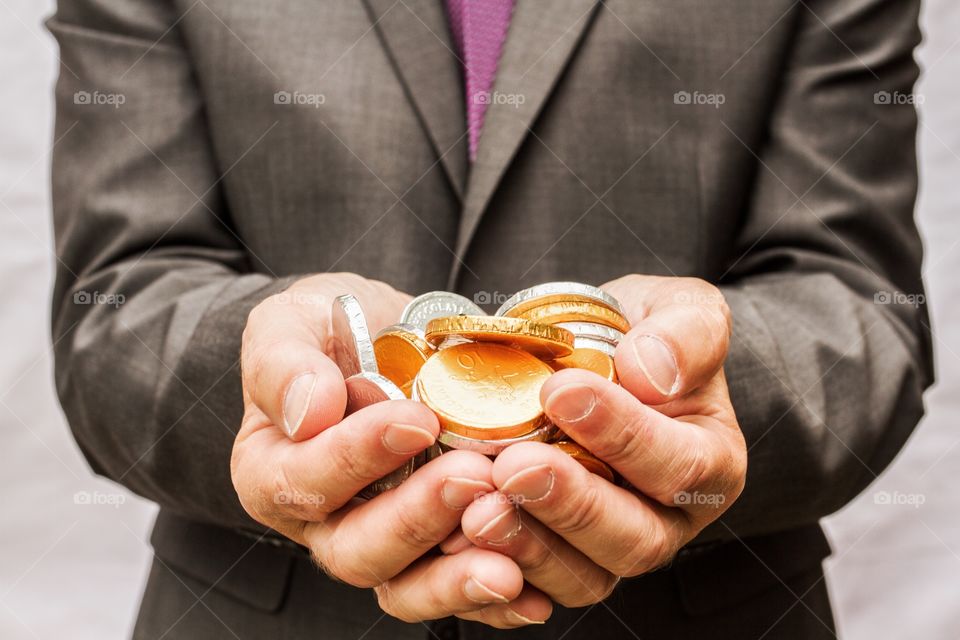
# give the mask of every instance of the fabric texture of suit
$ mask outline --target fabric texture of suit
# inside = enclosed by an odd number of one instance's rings
[[[349,270],[413,293],[448,288],[489,303],[536,282],[567,279],[599,284],[628,273],[694,276],[719,284],[733,311],[734,334],[725,373],[749,450],[749,478],[742,498],[666,569],[622,583],[609,600],[588,610],[558,610],[545,626],[511,633],[511,637],[634,637],[809,638],[834,636],[820,563],[829,550],[816,521],[855,497],[893,458],[922,414],[922,391],[932,380],[930,342],[920,276],[921,246],[912,216],[916,191],[915,112],[908,100],[916,76],[917,2],[909,0],[730,1],[518,0],[503,53],[485,121],[475,164],[468,164],[462,79],[440,0],[291,0],[278,4],[236,0],[62,0],[49,26],[62,48],[53,181],[58,274],[54,300],[57,387],[74,435],[94,469],[161,505],[153,540],[156,559],[137,626],[137,637],[428,637],[428,628],[382,618],[371,594],[330,581],[246,516],[229,481],[229,454],[242,411],[238,362],[241,335],[249,309],[305,274]],[[463,638],[500,637],[494,629],[460,623]],[[123,304],[86,304],[114,293]]]

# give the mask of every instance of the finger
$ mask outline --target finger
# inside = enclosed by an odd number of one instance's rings
[[[260,430],[236,445],[232,461],[234,485],[245,508],[262,523],[275,527],[282,526],[276,521],[319,521],[348,502],[364,487],[403,465],[414,455],[432,445],[440,428],[435,415],[423,405],[409,400],[398,400],[374,404],[357,412],[310,440],[298,443],[290,442],[278,429]],[[302,533],[285,531],[281,531],[302,543]]]
[[[546,413],[569,436],[613,467],[636,489],[664,505],[678,506],[677,495],[698,493],[725,495],[736,493],[746,462],[745,451],[738,445],[739,431],[716,420],[700,416],[695,422],[670,418],[640,402],[623,388],[587,371],[565,370],[554,375],[544,384],[541,394]],[[684,505],[691,511],[715,509],[717,504]]]
[[[457,614],[460,619],[480,622],[493,627],[503,629],[517,628],[534,624],[543,624],[552,614],[552,604],[549,597],[530,585],[526,585],[519,596],[509,604],[494,604],[475,611]]]
[[[440,551],[446,555],[452,555],[470,548],[474,546],[470,539],[463,533],[462,529],[458,528],[445,539],[439,546]]]
[[[665,278],[649,276],[630,276],[607,284],[604,288],[623,302],[632,327],[617,347],[615,361],[620,383],[642,401],[649,404],[660,404],[672,398],[682,396],[703,384],[719,371],[727,354],[731,327],[730,313],[722,294],[716,287],[702,280],[691,278]]]
[[[335,363],[324,354],[321,328],[310,326],[316,323],[316,318],[307,316],[295,306],[276,296],[263,302],[251,312],[244,332],[241,363],[245,398],[266,415],[270,424],[279,426],[294,440],[305,440],[338,422],[344,414],[347,398],[343,377]]]
[[[497,492],[488,494],[475,501],[466,509],[461,520],[464,533],[474,545],[499,552],[514,560],[520,568],[527,582],[537,587],[558,603],[566,607],[582,607],[601,601],[609,595],[619,579],[595,563],[529,514],[524,512],[504,495]]]
[[[498,553],[479,549],[470,549],[454,555],[421,558],[400,575],[374,588],[380,607],[387,613],[403,621],[412,622],[435,619],[478,610],[494,604],[507,604],[519,596],[524,586],[522,573],[513,561]]]
[[[466,451],[451,451],[421,468],[399,486],[363,504],[337,512],[324,522],[307,524],[305,537],[318,563],[335,576],[355,586],[366,587],[375,586],[395,576],[418,558],[446,539],[459,526],[462,511],[477,497],[493,490],[490,460],[479,454]]]
[[[558,534],[597,564],[618,576],[632,576],[655,569],[670,559],[685,540],[689,523],[681,510],[669,509],[614,485],[591,473],[564,453],[547,444],[528,442],[513,445],[498,455],[494,463],[493,476],[499,491],[520,504],[521,508]]]

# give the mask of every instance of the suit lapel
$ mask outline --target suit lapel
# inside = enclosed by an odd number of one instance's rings
[[[462,262],[477,227],[504,173],[530,128],[592,18],[598,0],[552,0],[548,2],[517,0],[494,83],[493,99],[487,110],[475,161],[471,167],[468,187],[455,250],[457,256],[449,278],[449,288],[454,289]]]
[[[441,0],[364,0],[379,35],[393,63],[396,72],[403,82],[456,193],[462,199],[464,195],[467,172],[467,144],[465,110],[463,92],[462,67],[450,39],[447,20]]]

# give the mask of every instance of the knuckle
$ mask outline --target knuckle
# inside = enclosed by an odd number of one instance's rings
[[[374,469],[373,456],[364,455],[356,444],[345,438],[338,438],[329,448],[328,454],[332,465],[339,482],[354,487],[364,486],[381,477]]]
[[[579,583],[580,587],[571,592],[554,596],[554,600],[562,606],[569,608],[579,608],[599,603],[611,595],[615,586],[619,583],[619,578],[608,571],[598,568],[596,576],[588,581],[581,578],[575,578]]]
[[[595,529],[603,516],[602,497],[595,481],[592,477],[576,496],[567,500],[566,509],[561,509],[553,527],[564,534],[581,534]]]
[[[291,474],[291,466],[281,459],[273,475],[272,486],[269,494],[263,497],[271,503],[269,507],[275,512],[280,511],[304,521],[320,521],[328,514],[327,497],[318,487],[314,487]]]
[[[724,457],[722,463],[718,465],[719,469],[718,478],[714,481],[718,487],[718,491],[726,497],[726,504],[730,504],[739,497],[745,485],[747,469],[747,458],[745,446],[734,446]]]
[[[414,549],[425,549],[440,543],[446,536],[431,526],[432,518],[422,513],[420,509],[412,508],[408,505],[398,505],[391,533],[398,539]]]
[[[615,466],[633,461],[639,458],[641,453],[648,450],[653,436],[646,418],[639,411],[623,417],[623,428],[606,429],[606,437],[599,439],[592,447],[594,454],[606,462]]]
[[[242,465],[242,455],[235,450],[230,463],[237,466],[232,473],[232,479],[240,504],[253,519],[266,526],[272,527],[277,519],[277,505],[273,498],[274,493],[255,477],[248,477]]]
[[[358,588],[373,588],[382,584],[383,580],[379,579],[365,567],[356,554],[341,552],[341,546],[332,536],[328,543],[322,548],[311,548],[311,556],[315,564],[327,575],[339,581]]]
[[[623,555],[623,559],[614,563],[610,568],[614,574],[626,577],[633,577],[647,573],[659,568],[671,560],[676,551],[675,546],[666,534],[659,529],[649,532],[639,538],[628,553]]]
[[[245,345],[241,353],[241,377],[244,388],[256,397],[256,392],[264,378],[264,373],[271,364],[271,358],[276,351],[280,340],[264,341],[252,339]]]
[[[672,481],[668,480],[663,495],[659,496],[669,504],[674,504],[676,494],[685,492],[689,493],[706,486],[716,475],[714,471],[715,463],[705,448],[698,440],[696,445],[686,454],[683,467],[673,474],[666,474],[667,478],[674,477]]]
[[[710,311],[711,322],[714,326],[723,328],[727,332],[731,323],[731,313],[725,297],[721,290],[714,284],[699,278],[682,278],[676,284],[679,293],[683,293],[683,300],[694,303],[697,308]]]
[[[411,623],[416,623],[421,621],[421,617],[414,614],[405,601],[405,598],[401,595],[387,582],[373,588],[377,598],[378,606],[387,614],[404,622]]]
[[[260,326],[267,321],[275,306],[274,296],[270,296],[252,308],[248,314],[243,334],[244,339],[250,337],[256,330]]]
[[[548,545],[540,540],[534,538],[527,543],[519,558],[522,563],[524,571],[533,575],[543,574],[556,562],[554,553]]]

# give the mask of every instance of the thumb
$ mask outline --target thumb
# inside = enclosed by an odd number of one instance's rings
[[[731,327],[729,311],[721,293],[717,288],[701,280],[690,278],[666,278],[637,276],[610,283],[614,285],[625,281],[625,285],[610,287],[624,303],[632,328],[618,345],[615,356],[616,368],[621,385],[646,404],[660,404],[684,395],[704,384],[720,370],[727,355]]]
[[[292,440],[299,441],[308,439],[342,420],[346,408],[347,396],[343,378],[337,365],[324,353],[320,335],[309,326],[309,320],[289,305],[267,300],[252,312],[245,331],[241,359],[242,377],[245,397],[265,414],[271,423],[281,428]]]

